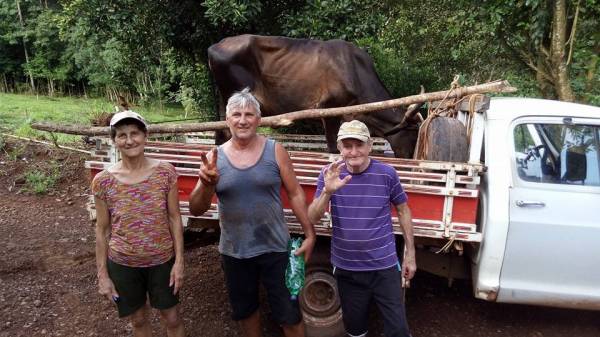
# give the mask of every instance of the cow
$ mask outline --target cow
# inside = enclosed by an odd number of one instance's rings
[[[235,92],[248,86],[261,104],[262,116],[271,116],[289,112],[313,108],[324,108],[339,107],[388,100],[391,96],[376,73],[372,59],[367,53],[349,42],[338,40],[323,41],[272,36],[242,35],[226,38],[208,48],[209,66],[219,92],[219,114],[221,119],[225,119],[224,102]],[[361,115],[341,117],[345,120],[359,119],[369,127],[372,136],[385,137],[390,144],[396,157],[408,158],[412,157],[417,137],[417,128],[411,127],[397,128],[404,116],[406,109],[388,109]],[[331,117],[323,120],[328,149],[332,153],[337,152],[336,137],[342,118]],[[217,144],[224,142],[228,136],[222,131],[217,133]]]

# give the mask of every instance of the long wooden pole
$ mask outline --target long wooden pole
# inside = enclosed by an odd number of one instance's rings
[[[516,88],[512,87],[507,81],[495,81],[479,85],[464,87],[443,91],[415,95],[384,101],[351,106],[325,109],[310,109],[287,113],[275,116],[261,118],[260,126],[276,127],[287,126],[300,119],[333,117],[348,114],[361,114],[413,104],[439,100],[446,98],[455,98],[473,94],[480,94],[494,92],[498,93],[515,92]],[[149,132],[153,134],[171,134],[226,129],[228,125],[223,121],[216,122],[192,123],[165,125],[149,125]],[[92,127],[77,125],[65,125],[43,122],[31,123],[33,129],[51,132],[92,136],[109,135],[109,127]]]

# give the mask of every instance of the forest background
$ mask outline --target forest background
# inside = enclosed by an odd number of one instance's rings
[[[317,39],[344,39],[363,47],[373,58],[379,75],[393,96],[400,97],[417,93],[421,85],[428,91],[447,89],[454,76],[460,74],[464,85],[505,78],[519,89],[518,96],[541,97],[600,105],[600,0],[450,0],[414,0],[398,1],[366,0],[144,0],[0,0],[0,93],[58,97],[70,96],[103,98],[114,102],[119,94],[136,105],[151,104],[161,106],[180,105],[187,116],[201,121],[215,119],[215,93],[207,66],[207,47],[225,37],[247,33]]]

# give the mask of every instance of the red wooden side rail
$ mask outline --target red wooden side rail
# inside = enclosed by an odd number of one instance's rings
[[[412,211],[415,236],[452,239],[460,241],[481,242],[481,233],[477,230],[476,221],[480,179],[479,175],[484,169],[482,165],[401,159],[375,156],[374,158],[392,165],[397,172],[409,199],[409,205]],[[177,169],[181,211],[185,221],[191,217],[188,207],[189,195],[195,186],[200,163],[200,153],[211,149],[215,145],[201,144],[189,144],[169,142],[153,142],[148,142],[145,152],[147,156],[172,163]],[[311,203],[316,187],[316,183],[320,170],[326,165],[337,159],[338,155],[313,152],[289,151],[297,177],[306,195],[307,202]],[[92,154],[92,160],[85,162],[92,176],[116,162],[118,155],[106,141]],[[292,232],[301,233],[301,227],[291,211],[285,191],[281,190],[286,218]],[[316,225],[317,235],[331,235],[330,216],[326,213],[320,224]],[[198,218],[209,219],[218,219],[217,201],[215,197],[211,209]],[[401,234],[396,215],[394,210],[393,223],[395,233]]]

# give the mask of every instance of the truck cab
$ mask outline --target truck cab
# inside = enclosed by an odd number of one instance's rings
[[[487,169],[481,183],[479,226],[483,235],[482,241],[471,256],[472,277],[475,297],[493,301],[600,310],[600,268],[596,268],[600,260],[600,220],[600,112],[600,108],[570,103],[536,99],[510,98],[493,98],[485,115],[484,140],[482,160]]]

